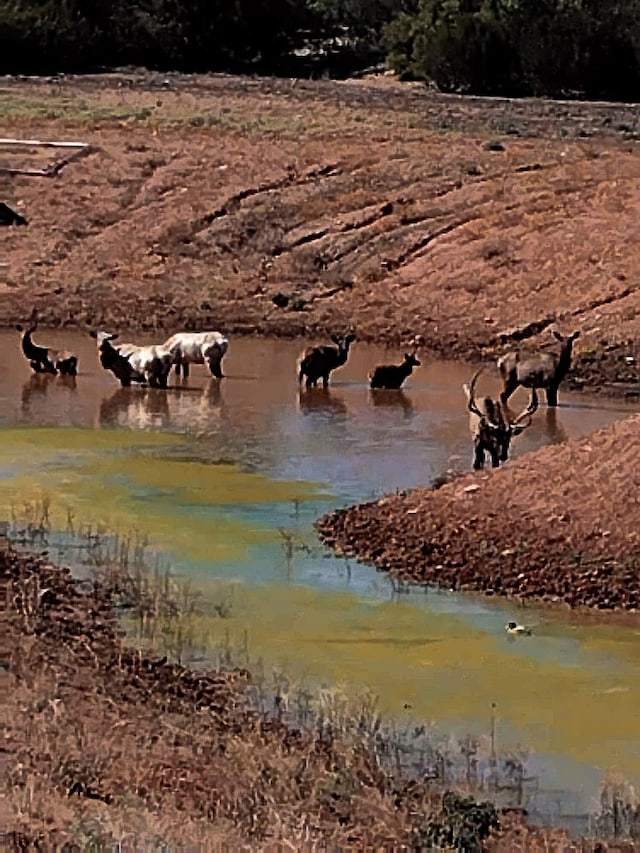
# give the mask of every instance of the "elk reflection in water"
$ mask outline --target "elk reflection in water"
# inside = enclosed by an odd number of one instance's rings
[[[31,411],[31,405],[34,400],[45,398],[48,395],[50,388],[67,388],[71,394],[77,392],[77,380],[75,375],[59,375],[44,373],[33,373],[23,385],[21,393],[21,411],[23,415],[29,415]]]
[[[312,387],[300,391],[297,398],[298,405],[298,409],[301,413],[306,415],[316,413],[342,416],[347,417],[348,410],[343,398],[326,388],[318,388]]]
[[[219,380],[213,378],[204,388],[180,386],[176,386],[165,389],[158,389],[138,386],[120,388],[102,400],[99,408],[98,421],[99,426],[114,426],[132,429],[153,429],[174,427],[187,428],[209,428],[211,420],[219,417],[222,400]]]
[[[551,407],[546,410],[544,424],[544,431],[549,443],[554,444],[562,443],[568,440],[568,435],[566,430],[562,423],[558,418],[556,407]]]
[[[411,400],[402,389],[370,389],[369,394],[370,403],[375,407],[402,409],[405,419],[411,418],[415,412],[413,404]]]

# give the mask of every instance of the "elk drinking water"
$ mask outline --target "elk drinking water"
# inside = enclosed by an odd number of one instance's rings
[[[497,365],[503,381],[503,389],[500,395],[502,403],[506,403],[517,387],[545,389],[547,405],[554,407],[558,405],[558,388],[570,368],[574,341],[581,335],[579,330],[568,336],[564,336],[554,329],[553,334],[560,346],[554,351],[547,352],[541,351],[529,354],[524,354],[517,350],[509,352],[497,360]]]
[[[343,338],[332,334],[331,339],[337,346],[324,345],[306,348],[300,358],[298,370],[298,381],[300,385],[305,377],[305,388],[316,387],[318,380],[322,379],[323,387],[327,389],[329,382],[329,375],[335,369],[345,364],[347,360],[351,343],[357,338],[355,332],[349,332]]]
[[[507,405],[486,396],[479,407],[475,400],[475,386],[482,369],[481,367],[473,376],[469,386],[465,384],[463,388],[467,398],[470,415],[470,428],[474,445],[473,469],[478,470],[484,468],[485,454],[489,454],[492,467],[497,468],[501,462],[507,461],[512,438],[518,435],[531,424],[532,417],[538,406],[538,398],[535,388],[532,389],[530,404],[516,417],[512,420]]]
[[[19,323],[15,328],[22,334],[21,341],[21,348],[33,371],[37,373],[44,373],[77,376],[78,359],[76,355],[66,350],[59,350],[35,344],[32,337],[37,328],[37,323],[25,330]]]

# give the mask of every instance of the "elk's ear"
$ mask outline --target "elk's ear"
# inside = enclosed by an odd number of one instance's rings
[[[519,435],[530,425],[528,424],[522,424],[520,425],[512,426],[511,430],[514,437]]]
[[[341,342],[341,340],[339,336],[335,335],[331,335],[330,338],[335,344],[339,345]]]
[[[560,342],[564,342],[564,336],[557,331],[558,330],[553,330],[552,335]]]
[[[17,331],[22,332],[24,331],[24,327],[20,324],[16,324],[15,328],[16,328]]]
[[[575,340],[580,337],[581,333],[580,330],[578,330],[574,332],[570,337],[571,340]]]

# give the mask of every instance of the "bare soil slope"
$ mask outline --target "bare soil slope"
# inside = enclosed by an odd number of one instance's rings
[[[338,511],[321,519],[317,526],[325,541],[339,549],[406,579],[454,589],[478,590],[487,594],[594,608],[639,611],[640,600],[640,416],[635,416],[583,439],[531,453],[505,468],[467,475],[435,490],[423,489]]]
[[[29,225],[1,229],[0,323],[13,323],[37,306],[44,324],[83,324],[168,330],[209,326],[274,334],[319,334],[354,323],[361,337],[395,342],[419,332],[439,354],[476,357],[543,333],[554,322],[564,329],[583,328],[578,354],[578,379],[593,384],[617,382],[636,392],[640,375],[623,357],[635,356],[640,300],[636,272],[640,255],[640,127],[636,108],[617,105],[448,97],[379,80],[338,83],[210,77],[189,77],[134,74],[32,81],[5,79],[0,87],[0,136],[83,141],[92,144],[89,153],[58,170],[55,178],[13,174],[14,168],[42,168],[67,154],[58,150],[0,145],[0,197],[28,216]]]

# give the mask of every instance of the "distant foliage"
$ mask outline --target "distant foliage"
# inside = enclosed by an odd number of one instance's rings
[[[95,70],[131,65],[178,71],[254,71],[260,73],[314,74],[329,73],[338,76],[383,60],[405,77],[433,82],[443,91],[509,95],[539,95],[640,100],[640,0],[236,0],[226,3],[215,0],[4,0],[0,5],[0,73],[46,73]]]
[[[632,100],[640,98],[640,0],[420,0],[419,11],[400,15],[386,27],[385,40],[391,67],[405,76],[433,81],[444,91],[512,95],[582,96]]]

